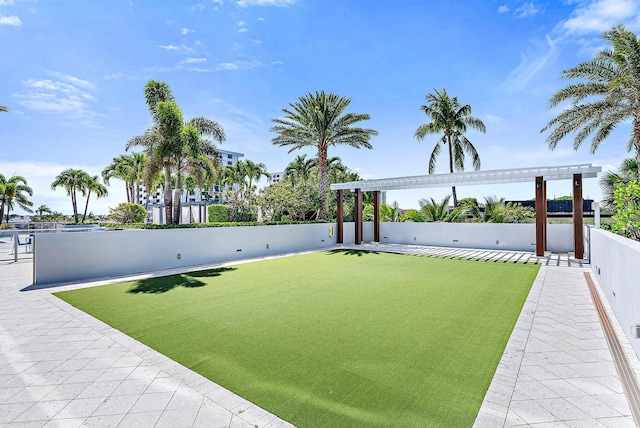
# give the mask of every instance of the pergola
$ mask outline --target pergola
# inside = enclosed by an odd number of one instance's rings
[[[595,178],[602,168],[591,164],[493,170],[426,175],[366,180],[332,184],[330,190],[337,190],[337,243],[344,243],[343,202],[344,189],[355,192],[355,244],[360,245],[362,241],[362,193],[371,190],[374,194],[374,242],[380,242],[380,191],[459,186],[502,184],[535,181],[536,213],[536,256],[543,256],[546,248],[546,225],[547,221],[546,190],[546,181],[572,179],[573,201],[574,257],[581,259],[584,255],[583,232],[583,211],[582,180],[586,178]]]

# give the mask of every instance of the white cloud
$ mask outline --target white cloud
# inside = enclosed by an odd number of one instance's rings
[[[191,30],[187,28],[182,28],[180,34],[182,35],[186,35],[190,33],[192,33],[196,30]]]
[[[264,66],[262,62],[255,60],[257,61],[240,61],[220,63],[216,68],[216,71],[229,71],[245,69],[252,69],[259,68]]]
[[[559,39],[552,40],[550,36],[546,36],[546,45],[538,43],[538,50],[542,52],[521,54],[522,58],[520,64],[509,74],[505,80],[498,88],[510,93],[514,93],[519,91],[524,88],[527,83],[543,68],[557,58],[558,53],[557,44]]]
[[[207,61],[207,58],[187,58],[183,60],[182,63],[187,64],[203,63]]]
[[[261,17],[260,17],[255,20],[260,22],[261,21],[265,21],[265,18]]]
[[[623,23],[634,29],[640,28],[640,0],[595,0],[585,4],[574,11],[569,19],[562,23],[562,27],[568,34],[579,35],[594,32],[601,32],[607,30],[614,24]]]
[[[174,45],[169,44],[167,45],[159,45],[158,47],[162,49],[168,50],[179,50],[180,48]]]
[[[507,5],[506,4],[504,5],[499,6],[498,11],[498,13],[505,13],[509,11],[509,9]]]
[[[267,6],[286,7],[295,3],[297,0],[238,0],[237,5],[241,7],[262,6]]]
[[[51,71],[49,74],[58,78],[56,79],[42,79],[30,78],[24,81],[25,92],[12,95],[19,100],[18,104],[30,110],[45,114],[64,114],[74,119],[75,126],[100,127],[95,118],[101,115],[91,110],[91,104],[97,101],[96,97],[88,91],[95,90],[95,85],[88,81],[73,76]]]
[[[517,8],[514,12],[514,16],[518,18],[524,18],[526,17],[535,15],[541,11],[542,10],[537,7],[531,2],[528,2]]]
[[[19,17],[17,16],[0,16],[0,25],[16,26],[20,26],[22,23]]]

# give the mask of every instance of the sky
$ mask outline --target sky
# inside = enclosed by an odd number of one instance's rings
[[[160,1],[156,0],[59,2],[28,0],[0,0],[0,105],[9,106],[9,113],[0,113],[0,174],[24,176],[34,191],[34,207],[44,204],[56,211],[71,214],[71,202],[64,189],[50,190],[51,181],[64,169],[79,168],[98,176],[114,157],[125,153],[125,144],[132,136],[140,135],[152,124],[143,96],[143,86],[150,79],[168,82],[186,118],[202,116],[218,121],[226,130],[227,140],[218,148],[243,153],[248,160],[265,163],[270,172],[281,172],[297,154],[316,154],[312,150],[291,152],[272,144],[271,120],[282,116],[282,110],[308,93],[324,90],[352,99],[346,112],[367,113],[372,117],[361,125],[378,131],[371,150],[331,146],[328,156],[339,156],[343,163],[366,179],[427,174],[429,156],[439,136],[428,136],[421,143],[412,136],[419,125],[429,120],[420,109],[428,93],[444,88],[487,125],[486,135],[470,129],[467,136],[479,152],[483,170],[592,163],[612,170],[625,158],[631,124],[623,124],[591,155],[588,142],[574,152],[571,138],[564,140],[551,152],[540,131],[563,107],[546,108],[551,95],[571,81],[560,79],[561,71],[588,59],[605,46],[600,34],[618,22],[640,32],[640,0],[469,0],[465,1],[237,0]],[[534,198],[534,183],[508,185],[457,187],[458,198],[495,196],[518,200]],[[419,198],[432,197],[438,201],[452,190],[445,188],[388,192],[387,202],[397,201],[402,208],[417,208]],[[100,215],[127,199],[122,181],[110,180],[109,197],[90,201],[89,211]],[[570,195],[571,182],[549,182],[548,197]],[[584,197],[599,200],[601,193],[596,178],[584,182]],[[445,150],[438,159],[436,173],[448,172],[448,158]]]

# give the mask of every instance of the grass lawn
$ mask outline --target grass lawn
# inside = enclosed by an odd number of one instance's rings
[[[326,252],[241,264],[198,272],[56,293],[64,300],[299,427],[471,427],[537,271],[539,266],[488,261],[464,261],[348,250]]]

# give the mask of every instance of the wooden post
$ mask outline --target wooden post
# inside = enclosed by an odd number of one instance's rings
[[[581,259],[584,257],[583,216],[582,178],[582,174],[573,174],[573,219],[574,251],[574,257],[577,259]]]
[[[337,227],[337,236],[336,243],[340,244],[344,243],[344,228],[343,197],[343,192],[345,192],[341,189],[337,191],[337,213],[336,217]]]
[[[536,256],[544,256],[546,246],[544,229],[546,228],[546,200],[544,197],[544,181],[542,176],[535,177],[536,205]]]
[[[355,244],[359,246],[362,242],[362,193],[361,189],[355,189],[354,219],[355,227]]]
[[[373,191],[374,203],[374,236],[373,241],[380,243],[380,191]]]

